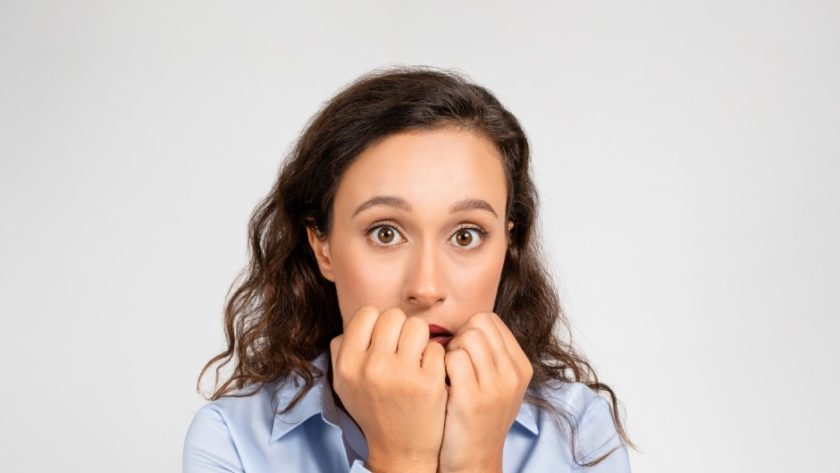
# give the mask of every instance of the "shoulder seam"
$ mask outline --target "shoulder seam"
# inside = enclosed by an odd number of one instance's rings
[[[221,420],[223,426],[228,435],[227,435],[231,445],[232,446],[239,464],[244,470],[244,466],[241,455],[240,450],[237,445],[232,431],[231,430],[229,421],[225,414],[219,406],[214,404],[207,404],[200,409],[204,409],[215,412]]]
[[[606,448],[618,437],[618,433],[613,428],[613,431],[607,439],[595,448],[587,452],[577,451],[581,455],[581,459],[584,463],[590,461],[596,457],[601,455]],[[578,422],[579,426],[583,424],[584,420],[589,416],[591,410],[596,407],[598,403],[605,403],[608,411],[610,414],[610,425],[614,427],[614,421],[612,418],[612,410],[607,400],[596,392],[596,396],[593,400],[589,402]],[[622,446],[624,442],[619,442],[619,445],[613,448],[610,452],[611,453]]]

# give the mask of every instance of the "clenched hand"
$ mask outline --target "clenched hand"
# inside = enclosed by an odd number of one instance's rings
[[[387,309],[381,313],[375,307],[362,307],[349,321],[343,334],[332,340],[330,346],[333,369],[333,387],[349,413],[359,425],[365,436],[369,452],[367,466],[373,472],[436,472],[442,439],[447,397],[445,379],[444,349],[439,343],[429,343],[429,330],[427,322],[415,317],[408,317],[398,308]]]
[[[450,380],[442,447],[439,460],[439,471],[443,473],[466,472],[502,472],[502,454],[506,436],[518,412],[533,373],[530,362],[513,335],[497,314],[491,313],[474,314],[448,344],[445,359],[446,370]]]

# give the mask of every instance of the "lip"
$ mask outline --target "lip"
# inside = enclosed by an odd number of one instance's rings
[[[430,337],[441,336],[447,336],[451,337],[453,335],[450,331],[443,327],[433,324],[429,324]]]
[[[445,349],[446,347],[453,337],[449,336],[440,335],[438,336],[431,336],[430,338],[430,342],[433,342],[440,343]]]
[[[429,324],[430,342],[437,342],[446,347],[447,345],[453,337],[453,335],[450,331],[445,328],[438,325],[433,324]]]

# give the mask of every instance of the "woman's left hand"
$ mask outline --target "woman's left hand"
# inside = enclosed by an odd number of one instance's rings
[[[501,472],[504,443],[509,430],[518,413],[533,372],[530,362],[513,335],[497,314],[490,312],[474,314],[453,337],[446,347],[445,365],[449,380],[447,407],[438,472],[443,473],[470,472]]]

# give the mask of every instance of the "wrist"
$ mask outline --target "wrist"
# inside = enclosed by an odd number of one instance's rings
[[[477,462],[457,468],[440,468],[439,473],[503,473],[502,460],[500,457],[491,461]]]
[[[437,459],[414,458],[404,455],[386,455],[371,451],[366,464],[367,469],[374,473],[436,473],[438,465]]]

